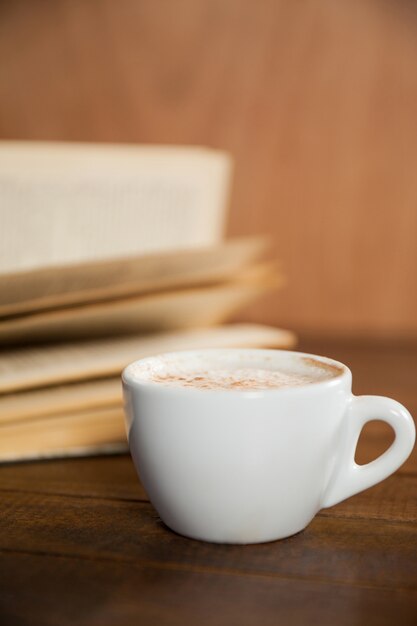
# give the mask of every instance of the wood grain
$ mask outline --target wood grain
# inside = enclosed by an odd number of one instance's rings
[[[417,541],[417,524],[403,520],[399,522],[380,520],[377,525],[374,520],[323,516],[317,517],[302,533],[281,541],[244,547],[204,543],[190,540],[175,534],[164,525],[151,505],[147,503],[105,500],[94,498],[64,498],[60,496],[16,493],[10,494],[2,492],[4,512],[0,521],[0,550],[30,553],[42,553],[91,559],[120,561],[183,567],[200,571],[235,571],[245,574],[259,574],[306,580],[322,580],[355,585],[388,588],[415,589],[417,585],[417,563],[414,558]]]
[[[148,501],[147,496],[137,477],[131,458],[127,454],[118,456],[67,459],[2,465],[0,469],[0,490],[29,492],[30,493],[64,495],[68,496],[91,497],[140,501]]]
[[[414,555],[417,542],[417,465],[415,451],[398,473],[376,486],[318,514],[306,530],[285,540],[252,546],[227,546],[187,540],[166,528],[147,499],[128,455],[5,465],[0,467],[0,621],[8,626],[70,626],[144,625],[175,626],[198,623],[204,626],[251,626],[255,624],[295,626],[306,623],[324,626],[362,624],[373,626],[414,626],[417,620],[417,563]],[[358,392],[386,393],[388,388],[395,398],[407,397],[416,406],[412,383],[417,371],[417,348],[407,345],[337,342],[304,337],[301,348],[341,358],[352,366]],[[389,442],[389,433],[379,429],[367,433],[362,444],[362,455],[368,458]]]
[[[133,561],[128,564],[115,561],[80,560],[72,557],[11,553],[2,555],[0,574],[0,613],[6,624],[21,626],[33,626],[35,617],[42,626],[74,626],[114,626],[148,625],[179,626],[199,624],[203,626],[253,626],[260,623],[264,626],[299,626],[306,623],[345,626],[364,623],[368,626],[414,626],[417,613],[417,595],[412,591],[324,583],[256,575],[241,575],[235,572],[203,572],[175,566],[162,568]]]
[[[267,298],[246,312],[246,319],[276,323],[296,329],[345,334],[417,336],[417,250],[415,243],[417,228],[417,115],[417,14],[413,3],[375,0],[307,0],[301,3],[290,0],[177,0],[172,4],[159,0],[96,0],[90,3],[79,0],[7,0],[0,4],[0,138],[203,144],[230,150],[236,159],[236,173],[229,233],[234,234],[270,233],[274,241],[273,252],[283,260],[289,279],[286,291]]]
[[[124,455],[107,458],[78,459],[18,464],[10,464],[1,468],[0,494],[4,492],[36,495],[73,496],[78,497],[129,501],[134,502],[148,502],[148,497],[136,474],[130,457]],[[412,454],[413,463],[400,469],[397,474],[380,484],[357,495],[338,505],[319,514],[328,516],[379,519],[390,521],[417,521],[417,472],[416,453]],[[368,443],[364,450],[368,454]]]

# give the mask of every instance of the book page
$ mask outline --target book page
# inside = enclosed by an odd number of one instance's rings
[[[224,233],[231,172],[231,159],[226,153],[197,147],[152,146],[3,141],[0,145],[0,194],[2,201],[0,216],[0,273],[10,272],[167,250],[215,245],[220,241]]]
[[[230,240],[213,247],[199,249],[160,253],[95,262],[46,268],[24,272],[0,274],[0,316],[9,316],[72,305],[102,301],[161,290],[184,287],[226,280],[259,257],[266,247],[266,240],[259,238]]]
[[[76,412],[72,414],[51,416],[43,419],[0,426],[0,462],[41,458],[48,458],[62,456],[125,451],[127,446],[124,421],[123,408],[119,407]]]
[[[4,395],[0,395],[0,426],[11,423],[42,418],[52,415],[59,415],[100,408],[120,408],[123,404],[121,380],[119,376],[114,377],[42,388]]]
[[[272,266],[268,264],[252,268],[243,273],[233,282],[212,285],[205,287],[171,291],[95,304],[87,305],[7,319],[0,322],[0,344],[5,345],[33,341],[56,340],[132,333],[140,331],[144,333],[218,324],[237,311],[254,300],[266,291],[276,287],[279,280]]]
[[[36,347],[24,347],[0,352],[0,393],[5,393],[74,381],[81,381],[94,378],[101,378],[120,375],[122,369],[131,362],[144,357],[166,352],[191,349],[239,347],[292,348],[296,342],[296,337],[292,332],[262,325],[248,324],[231,324],[218,327],[134,336],[105,338],[95,340],[53,344]]]

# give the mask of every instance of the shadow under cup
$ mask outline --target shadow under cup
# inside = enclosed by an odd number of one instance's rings
[[[351,394],[351,371],[342,364],[327,358],[287,351],[224,349],[171,353],[138,361],[128,366],[123,373],[126,420],[130,450],[136,469],[152,503],[165,523],[176,532],[192,538],[221,543],[258,543],[287,537],[304,529],[320,509],[334,504],[382,480],[398,468],[410,454],[415,439],[414,423],[408,411],[392,399],[370,396],[355,397]],[[365,423],[376,418],[388,421],[397,435],[390,449],[370,464],[359,466],[354,461],[357,440]]]

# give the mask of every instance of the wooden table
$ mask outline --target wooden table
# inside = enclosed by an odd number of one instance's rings
[[[321,511],[305,531],[286,540],[255,546],[222,546],[187,540],[164,527],[139,484],[128,456],[69,460],[10,465],[0,468],[1,511],[0,618],[1,625],[161,625],[299,625],[417,625],[417,456],[416,451],[393,477],[333,508]],[[349,364],[354,372],[354,392],[392,395],[417,415],[417,346],[407,346],[306,340],[301,343],[301,349],[332,356]],[[389,428],[375,422],[366,429],[357,457],[364,462],[381,452],[390,440]]]

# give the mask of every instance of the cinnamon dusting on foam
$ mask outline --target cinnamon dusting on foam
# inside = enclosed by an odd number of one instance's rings
[[[199,389],[214,390],[259,390],[285,388],[303,385],[317,381],[318,378],[310,375],[304,375],[293,373],[285,373],[281,371],[247,368],[242,369],[224,370],[217,370],[176,374],[168,373],[158,373],[154,372],[151,377],[152,382],[171,386],[190,387]]]
[[[319,360],[312,357],[303,357],[303,362],[309,366],[321,370],[324,374],[328,374],[323,378],[331,378],[336,377],[340,375],[344,372],[344,367],[333,364],[330,364]]]
[[[337,364],[328,363],[314,357],[298,355],[284,360],[281,368],[279,361],[274,366],[274,360],[271,355],[247,355],[238,353],[229,359],[214,356],[210,354],[188,358],[180,353],[177,358],[163,355],[134,363],[129,366],[130,374],[135,380],[171,387],[182,387],[206,390],[267,390],[297,387],[333,379],[344,373],[344,367]]]

